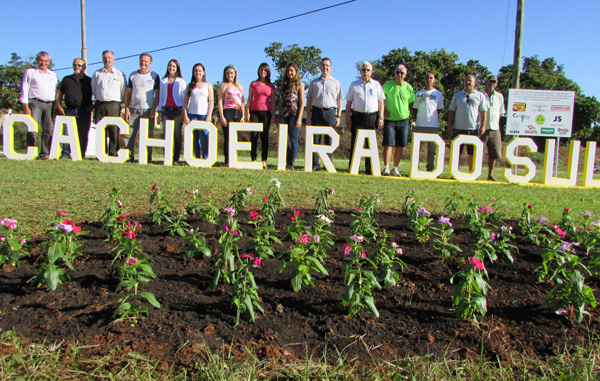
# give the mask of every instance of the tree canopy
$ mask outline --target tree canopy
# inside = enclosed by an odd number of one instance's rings
[[[275,82],[278,86],[282,80],[286,66],[292,63],[297,65],[302,79],[306,87],[308,87],[310,80],[320,72],[319,67],[321,59],[321,50],[313,46],[300,47],[299,45],[295,44],[284,47],[282,43],[278,42],[274,42],[267,46],[264,50],[267,56],[270,57],[274,64],[274,69],[278,74],[278,78]]]
[[[4,65],[0,65],[0,109],[6,110],[11,108],[14,112],[18,112],[22,111],[22,106],[18,100],[20,94],[22,77],[26,69],[33,66],[31,58],[27,61],[23,60],[18,54],[13,52],[10,61]]]

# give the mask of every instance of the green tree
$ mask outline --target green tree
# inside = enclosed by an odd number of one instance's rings
[[[282,43],[278,42],[274,42],[267,46],[264,50],[267,56],[270,57],[274,65],[274,69],[272,75],[277,71],[278,77],[274,82],[277,88],[280,88],[283,78],[285,69],[288,64],[293,63],[297,65],[306,88],[308,87],[310,80],[316,76],[319,72],[319,67],[321,59],[321,50],[313,46],[300,47],[299,45],[295,44],[284,47]]]
[[[575,81],[566,77],[564,70],[564,66],[557,63],[554,58],[547,58],[542,61],[536,56],[524,57],[522,71],[520,78],[520,88],[529,89],[575,91],[575,105],[573,123],[573,131],[572,138],[585,141],[590,140],[598,140],[600,137],[600,102],[594,97],[586,96]],[[498,90],[508,96],[512,74],[512,65],[506,65],[500,71],[498,78]],[[569,139],[565,139],[565,144]]]
[[[27,61],[23,60],[20,56],[13,52],[10,61],[4,65],[0,65],[0,109],[11,109],[15,112],[22,112],[22,105],[18,100],[21,90],[21,83],[24,72],[28,67],[33,67],[32,58]]]

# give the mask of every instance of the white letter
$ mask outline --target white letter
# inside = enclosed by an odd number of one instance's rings
[[[583,187],[600,187],[600,180],[594,180],[594,166],[596,154],[596,150],[597,142],[593,141],[588,141],[586,145],[584,164]]]
[[[543,184],[576,186],[577,180],[579,159],[579,155],[581,143],[580,141],[571,140],[570,145],[570,150],[568,162],[568,167],[567,178],[552,177],[555,164],[555,157],[556,139],[547,139],[546,144],[543,174]]]
[[[148,138],[148,132],[149,120],[146,118],[140,118],[139,123],[139,164],[147,164],[148,154],[147,147],[155,147],[164,148],[164,165],[171,166],[173,158],[173,146],[174,124],[174,120],[165,120],[165,135],[163,139]]]
[[[376,134],[375,130],[358,129],[357,132],[356,139],[352,155],[350,174],[359,174],[360,163],[363,157],[367,158],[371,158],[372,164],[372,172],[374,176],[381,176]],[[363,145],[367,139],[369,148],[365,149]]]
[[[106,126],[116,125],[118,129],[118,134],[129,134],[129,125],[124,120],[119,117],[104,117],[100,122],[96,124],[96,156],[100,162],[109,163],[124,163],[128,158],[129,150],[125,148],[121,148],[117,153],[117,157],[111,157],[106,154]]]
[[[251,142],[238,142],[238,132],[245,131],[254,131],[259,132],[263,130],[263,126],[262,123],[230,123],[229,136],[230,168],[262,169],[262,165],[261,162],[238,161],[238,151],[250,151],[251,147]]]
[[[56,159],[58,159],[61,152],[60,144],[70,144],[72,161],[78,161],[82,160],[77,130],[76,118],[73,116],[56,116],[49,157]],[[63,125],[66,125],[67,135],[63,135]]]
[[[323,161],[324,165],[328,172],[332,173],[336,172],[334,165],[328,156],[329,153],[333,153],[339,145],[340,137],[334,129],[333,127],[325,126],[306,126],[305,155],[305,172],[311,172],[313,167],[312,156],[313,153],[317,153],[321,160]],[[331,146],[319,144],[314,144],[313,136],[318,134],[327,135],[331,137],[332,142]]]
[[[504,148],[504,156],[509,164],[510,165],[523,165],[527,170],[526,174],[521,176],[514,175],[509,167],[503,170],[503,176],[508,182],[527,183],[536,175],[536,166],[530,158],[516,156],[516,151],[520,145],[526,147],[529,152],[537,152],[537,147],[531,138],[513,138]]]
[[[218,132],[216,127],[211,122],[196,120],[192,120],[184,129],[184,158],[190,166],[199,167],[212,167],[217,160],[217,153]],[[206,130],[208,134],[208,154],[206,159],[195,158],[193,154],[193,132],[197,130]]]
[[[431,179],[435,179],[443,172],[443,168],[445,151],[445,143],[441,137],[437,134],[421,133],[413,133],[412,138],[411,164],[409,177],[414,178]],[[419,171],[418,167],[419,163],[420,147],[422,142],[433,142],[436,146],[436,160],[434,169],[431,172],[427,171]]]
[[[25,154],[16,153],[14,149],[14,123],[19,122],[24,123],[27,128],[27,132],[34,133],[38,133],[38,124],[30,115],[20,114],[11,114],[3,123],[3,141],[4,153],[7,158],[14,160],[34,160],[38,155],[38,147],[27,147]]]
[[[478,179],[482,172],[482,153],[484,149],[484,145],[479,138],[479,137],[471,135],[459,135],[451,142],[450,155],[450,174],[454,179],[464,181],[474,181]],[[469,173],[459,171],[460,152],[459,149],[462,144],[469,144],[474,146],[473,161],[472,166],[473,170]]]
[[[287,124],[279,124],[278,145],[277,168],[277,170],[285,170],[286,166],[287,154],[288,127]]]

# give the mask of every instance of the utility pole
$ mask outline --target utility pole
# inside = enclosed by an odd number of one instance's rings
[[[515,41],[514,57],[513,66],[513,72],[512,77],[511,88],[519,89],[520,85],[521,56],[522,52],[521,50],[522,44],[523,22],[524,14],[524,4],[525,0],[517,0],[517,14],[516,18]]]
[[[81,6],[81,29],[82,43],[81,54],[82,58],[86,64],[86,70],[85,70],[87,73],[87,57],[86,38],[85,17],[85,0],[80,0]]]

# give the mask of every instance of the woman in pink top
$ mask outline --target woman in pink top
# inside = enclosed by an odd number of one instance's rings
[[[261,140],[261,147],[262,165],[265,170],[267,167],[266,161],[268,157],[269,141],[269,133],[270,125],[274,123],[275,107],[275,86],[271,83],[270,76],[270,66],[266,63],[262,63],[258,69],[258,79],[252,82],[249,88],[246,116],[252,123],[263,123],[263,130],[260,132],[251,132],[251,157],[252,161],[257,161],[257,149],[259,133]]]
[[[224,141],[225,166],[228,167],[230,162],[229,151],[229,122],[244,122],[244,106],[243,87],[239,84],[237,76],[237,71],[233,65],[228,65],[224,70],[222,83],[219,88],[218,99],[218,104],[220,123],[223,129]]]

